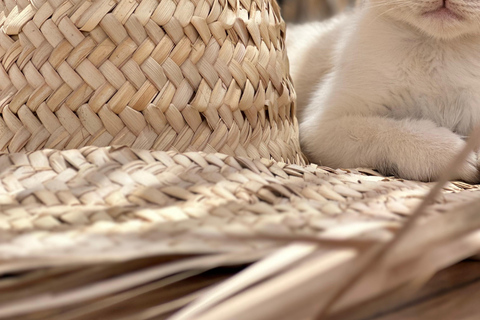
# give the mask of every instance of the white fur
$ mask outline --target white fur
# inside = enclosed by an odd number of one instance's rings
[[[429,181],[435,180],[465,143],[463,139],[480,120],[480,0],[447,0],[447,7],[463,18],[451,19],[438,15],[424,14],[442,6],[443,0],[367,0],[361,9],[328,22],[293,27],[287,30],[287,47],[291,63],[291,71],[298,95],[301,142],[305,152],[313,162],[332,167],[373,167],[386,174],[394,174],[404,178]],[[479,179],[476,156],[472,154],[468,161],[454,177],[476,183]]]

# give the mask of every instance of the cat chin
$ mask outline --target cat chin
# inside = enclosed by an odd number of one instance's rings
[[[374,20],[379,17],[383,17],[391,21],[395,21],[407,24],[420,32],[433,38],[445,40],[474,35],[480,36],[480,7],[478,7],[478,12],[470,12],[459,10],[453,10],[441,8],[429,7],[420,7],[416,8],[406,7],[400,7],[396,8],[397,4],[393,1],[392,5],[386,6],[380,6],[375,2],[385,0],[370,0],[371,6],[366,6],[367,10],[372,14]]]
[[[460,28],[445,26],[439,25],[441,26],[436,26],[432,24],[427,24],[419,26],[420,25],[416,25],[417,28],[427,35],[437,39],[446,40],[459,38],[477,33],[470,29],[466,30],[464,28]]]
[[[480,36],[480,25],[476,22],[471,22],[467,20],[445,19],[441,17],[420,15],[419,17],[408,16],[400,20],[408,24],[423,33],[433,38],[441,40],[446,40],[475,35]],[[399,19],[398,16],[393,18]]]

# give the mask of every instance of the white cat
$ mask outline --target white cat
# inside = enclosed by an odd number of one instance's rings
[[[480,120],[480,0],[366,0],[360,9],[326,22],[289,27],[287,31],[287,48],[291,63],[291,70],[298,97],[301,142],[305,152],[312,162],[337,168],[372,167],[385,174],[393,174],[403,178],[428,181],[435,180],[465,143],[463,139]],[[477,183],[480,177],[477,166],[477,156],[472,153],[468,163],[461,168],[454,178]]]

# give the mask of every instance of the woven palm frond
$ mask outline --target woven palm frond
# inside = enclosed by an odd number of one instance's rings
[[[248,314],[253,319],[281,318],[282,307],[272,314],[268,303],[277,304],[285,294],[300,290],[291,303],[281,303],[287,309],[298,303],[298,310],[314,311],[321,306],[311,300],[344,283],[336,279],[345,279],[363,265],[377,248],[390,241],[429,191],[432,184],[406,181],[382,177],[369,170],[333,170],[313,165],[301,166],[266,160],[253,160],[218,154],[184,153],[87,147],[81,150],[49,150],[0,156],[2,213],[0,223],[3,229],[0,241],[0,273],[18,275],[0,280],[0,289],[13,293],[0,298],[0,317],[11,319],[28,315],[41,320],[47,314],[53,319],[85,319],[95,315],[107,319],[117,319],[116,308],[122,305],[124,319],[146,319],[171,313],[200,297],[200,290],[220,281],[238,270],[202,275],[209,270],[226,266],[242,266],[263,258],[267,259],[238,279],[212,291],[201,291],[213,300],[202,309],[203,319],[234,319]],[[471,255],[480,249],[478,234],[472,233],[477,227],[477,206],[463,204],[479,198],[478,187],[450,183],[436,201],[428,207],[428,213],[403,242],[359,284],[361,295],[355,293],[333,311],[343,311],[366,299],[424,276]],[[390,272],[397,272],[404,263],[409,263],[404,275],[388,276]],[[237,297],[236,293],[255,284],[252,288]],[[277,289],[280,283],[286,286],[284,291]],[[226,304],[215,307],[221,298]],[[48,298],[55,292],[57,299]]]
[[[72,149],[90,145],[100,146],[124,145],[139,149],[218,152],[253,158],[266,158],[303,163],[298,142],[298,130],[295,118],[294,95],[288,69],[288,62],[283,43],[285,26],[276,3],[270,0],[236,1],[143,0],[138,2],[97,0],[93,1],[12,1],[0,2],[0,117],[0,149],[12,152],[37,150],[41,148]]]
[[[0,234],[0,319],[92,320],[180,319],[350,319],[357,314],[369,315],[363,304],[379,305],[378,298],[387,292],[391,298],[410,293],[438,271],[480,251],[479,187],[459,182],[424,183],[385,177],[370,169],[333,169],[305,163],[299,148],[294,97],[283,40],[285,27],[275,0],[166,0],[112,1],[0,0],[0,150]],[[467,156],[465,152],[458,158],[457,165]]]

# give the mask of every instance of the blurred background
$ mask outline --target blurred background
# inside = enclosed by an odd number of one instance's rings
[[[355,0],[277,0],[281,6],[284,19],[288,22],[300,23],[308,21],[325,19],[337,13],[341,12],[349,7],[354,5]]]

